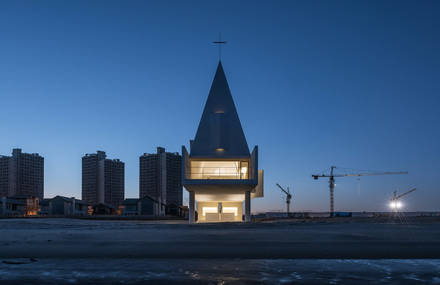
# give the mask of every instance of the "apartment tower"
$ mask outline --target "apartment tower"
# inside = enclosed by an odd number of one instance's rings
[[[124,200],[125,185],[124,176],[124,163],[118,159],[107,159],[105,151],[97,151],[97,153],[91,154],[87,154],[82,157],[82,200],[83,200],[92,205],[103,203],[118,207]]]
[[[153,198],[161,204],[173,207],[177,207],[182,205],[182,197],[183,193],[182,188],[182,176],[181,156],[177,153],[166,152],[164,148],[158,146],[157,153],[152,154],[144,153],[140,158],[140,170],[139,197],[142,198],[146,196]],[[157,214],[161,215],[165,213],[163,208]]]
[[[28,153],[23,153],[21,149],[17,148],[13,149],[12,156],[0,156],[0,197],[11,197],[15,196],[36,197],[43,200],[44,194],[44,158],[37,153],[30,154]]]

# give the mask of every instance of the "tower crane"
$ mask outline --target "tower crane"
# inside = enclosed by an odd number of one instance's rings
[[[328,174],[312,174],[312,177],[316,180],[318,180],[318,178],[329,178],[330,201],[330,216],[333,217],[334,215],[334,199],[335,177],[359,176],[365,176],[386,175],[407,174],[409,173],[407,172],[367,172],[361,173],[339,174],[334,174],[334,170],[338,167],[334,166],[330,166],[330,173]]]
[[[276,184],[281,190],[282,191],[286,194],[286,198],[287,214],[288,218],[290,215],[290,206],[292,195],[291,196],[289,188],[288,186],[286,191],[282,186],[280,186],[277,182]]]
[[[400,201],[399,200],[404,196],[416,190],[416,188],[413,188],[408,191],[402,194],[398,195],[397,196],[397,191],[395,191],[393,192],[394,196],[391,198],[390,207],[395,211],[393,212],[397,212],[399,208],[401,208],[402,205]]]

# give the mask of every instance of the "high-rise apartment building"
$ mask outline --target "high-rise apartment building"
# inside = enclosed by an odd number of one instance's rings
[[[139,194],[140,198],[148,196],[165,205],[178,207],[182,205],[182,186],[181,179],[182,175],[181,156],[177,153],[165,152],[165,148],[159,147],[157,149],[157,153],[153,154],[144,153],[140,158],[140,173]],[[163,209],[162,212],[158,214],[163,214]]]
[[[2,197],[6,197],[8,196],[9,182],[9,161],[10,157],[6,156],[0,156],[0,198]]]
[[[10,197],[15,196],[37,197],[43,200],[44,194],[44,158],[36,153],[30,154],[26,153],[22,153],[22,149],[13,149],[12,156],[0,156],[0,196],[6,196]]]
[[[92,205],[103,203],[110,204],[116,207],[122,203],[124,199],[125,184],[124,177],[124,163],[117,159],[107,159],[105,152],[98,150],[96,154],[87,154],[82,157],[82,200],[83,200]]]

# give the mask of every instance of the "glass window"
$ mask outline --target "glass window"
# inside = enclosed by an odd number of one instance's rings
[[[216,207],[204,207],[203,206],[202,211],[203,216],[206,216],[207,213],[218,213],[218,208]]]
[[[233,213],[235,217],[236,216],[238,215],[238,208],[236,207],[223,207],[222,213]]]
[[[248,161],[191,161],[191,168],[190,179],[248,179]]]

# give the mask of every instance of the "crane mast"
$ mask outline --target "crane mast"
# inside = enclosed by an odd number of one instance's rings
[[[316,181],[320,178],[329,178],[330,201],[330,217],[334,217],[334,197],[335,181],[335,177],[361,176],[365,176],[386,175],[407,174],[409,173],[407,172],[369,172],[359,173],[339,174],[335,174],[334,171],[337,167],[335,166],[331,166],[330,169],[330,173],[328,174],[312,174],[312,176]]]
[[[334,215],[334,193],[335,183],[333,171],[335,167],[336,168],[335,166],[331,166],[329,181],[330,195],[330,216],[333,217]]]
[[[280,186],[277,182],[276,185],[277,186],[281,189],[282,193],[283,191],[286,195],[286,205],[287,215],[289,218],[290,214],[290,206],[292,195],[291,196],[289,188],[288,186],[286,191],[282,186]]]

